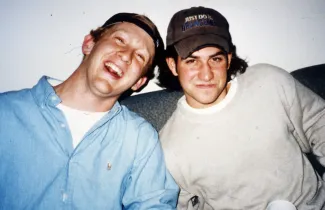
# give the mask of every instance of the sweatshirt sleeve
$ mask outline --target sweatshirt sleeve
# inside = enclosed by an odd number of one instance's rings
[[[307,153],[312,152],[323,166],[325,166],[325,102],[322,98],[299,82],[297,80],[293,79],[295,89],[295,93],[290,108],[290,117],[294,125],[295,129],[295,133],[298,141],[301,147],[303,152]]]
[[[126,188],[122,200],[125,209],[135,209],[139,210],[146,209],[176,209],[176,205],[178,196],[179,189],[166,167],[164,158],[157,132],[151,127],[146,124],[140,127],[138,139],[138,149],[134,164],[126,182]]]
[[[178,200],[177,209],[182,210],[195,210],[199,209],[200,203],[199,197],[190,193],[183,189],[181,189]]]

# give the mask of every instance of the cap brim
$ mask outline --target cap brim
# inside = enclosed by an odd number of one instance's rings
[[[214,46],[221,47],[227,52],[229,52],[229,45],[228,41],[224,38],[220,36],[213,34],[204,34],[202,35],[195,35],[184,39],[176,43],[175,44],[175,48],[178,54],[181,58],[186,58],[189,56],[195,51],[204,46]]]

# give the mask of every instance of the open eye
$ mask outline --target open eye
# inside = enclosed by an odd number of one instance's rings
[[[215,56],[217,57],[213,57],[212,60],[216,62],[219,62],[223,61],[223,57],[221,56]]]
[[[189,59],[185,60],[185,63],[188,64],[194,64],[196,60],[191,58],[192,59]]]

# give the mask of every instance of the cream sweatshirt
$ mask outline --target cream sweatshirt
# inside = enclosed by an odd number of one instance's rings
[[[321,164],[325,166],[325,101],[294,79],[290,74],[283,70],[267,64],[260,64],[248,68],[244,74],[237,76],[237,80],[231,87],[225,99],[217,105],[201,110],[194,109],[188,106],[183,96],[179,101],[176,110],[160,132],[160,136],[168,168],[181,189],[178,205],[178,209],[203,209],[207,210],[216,209],[236,209],[263,210],[272,200],[287,200],[294,204],[298,209],[309,210],[325,209],[325,182],[315,171],[304,153],[312,152],[318,156]]]

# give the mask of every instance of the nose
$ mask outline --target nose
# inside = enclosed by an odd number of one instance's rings
[[[198,75],[200,80],[205,81],[209,81],[213,78],[213,74],[212,69],[208,64],[202,64],[201,69],[200,67],[199,75]]]
[[[122,50],[118,52],[118,56],[120,57],[122,61],[129,65],[130,63],[131,65],[132,56],[132,52],[129,51],[131,50]]]

